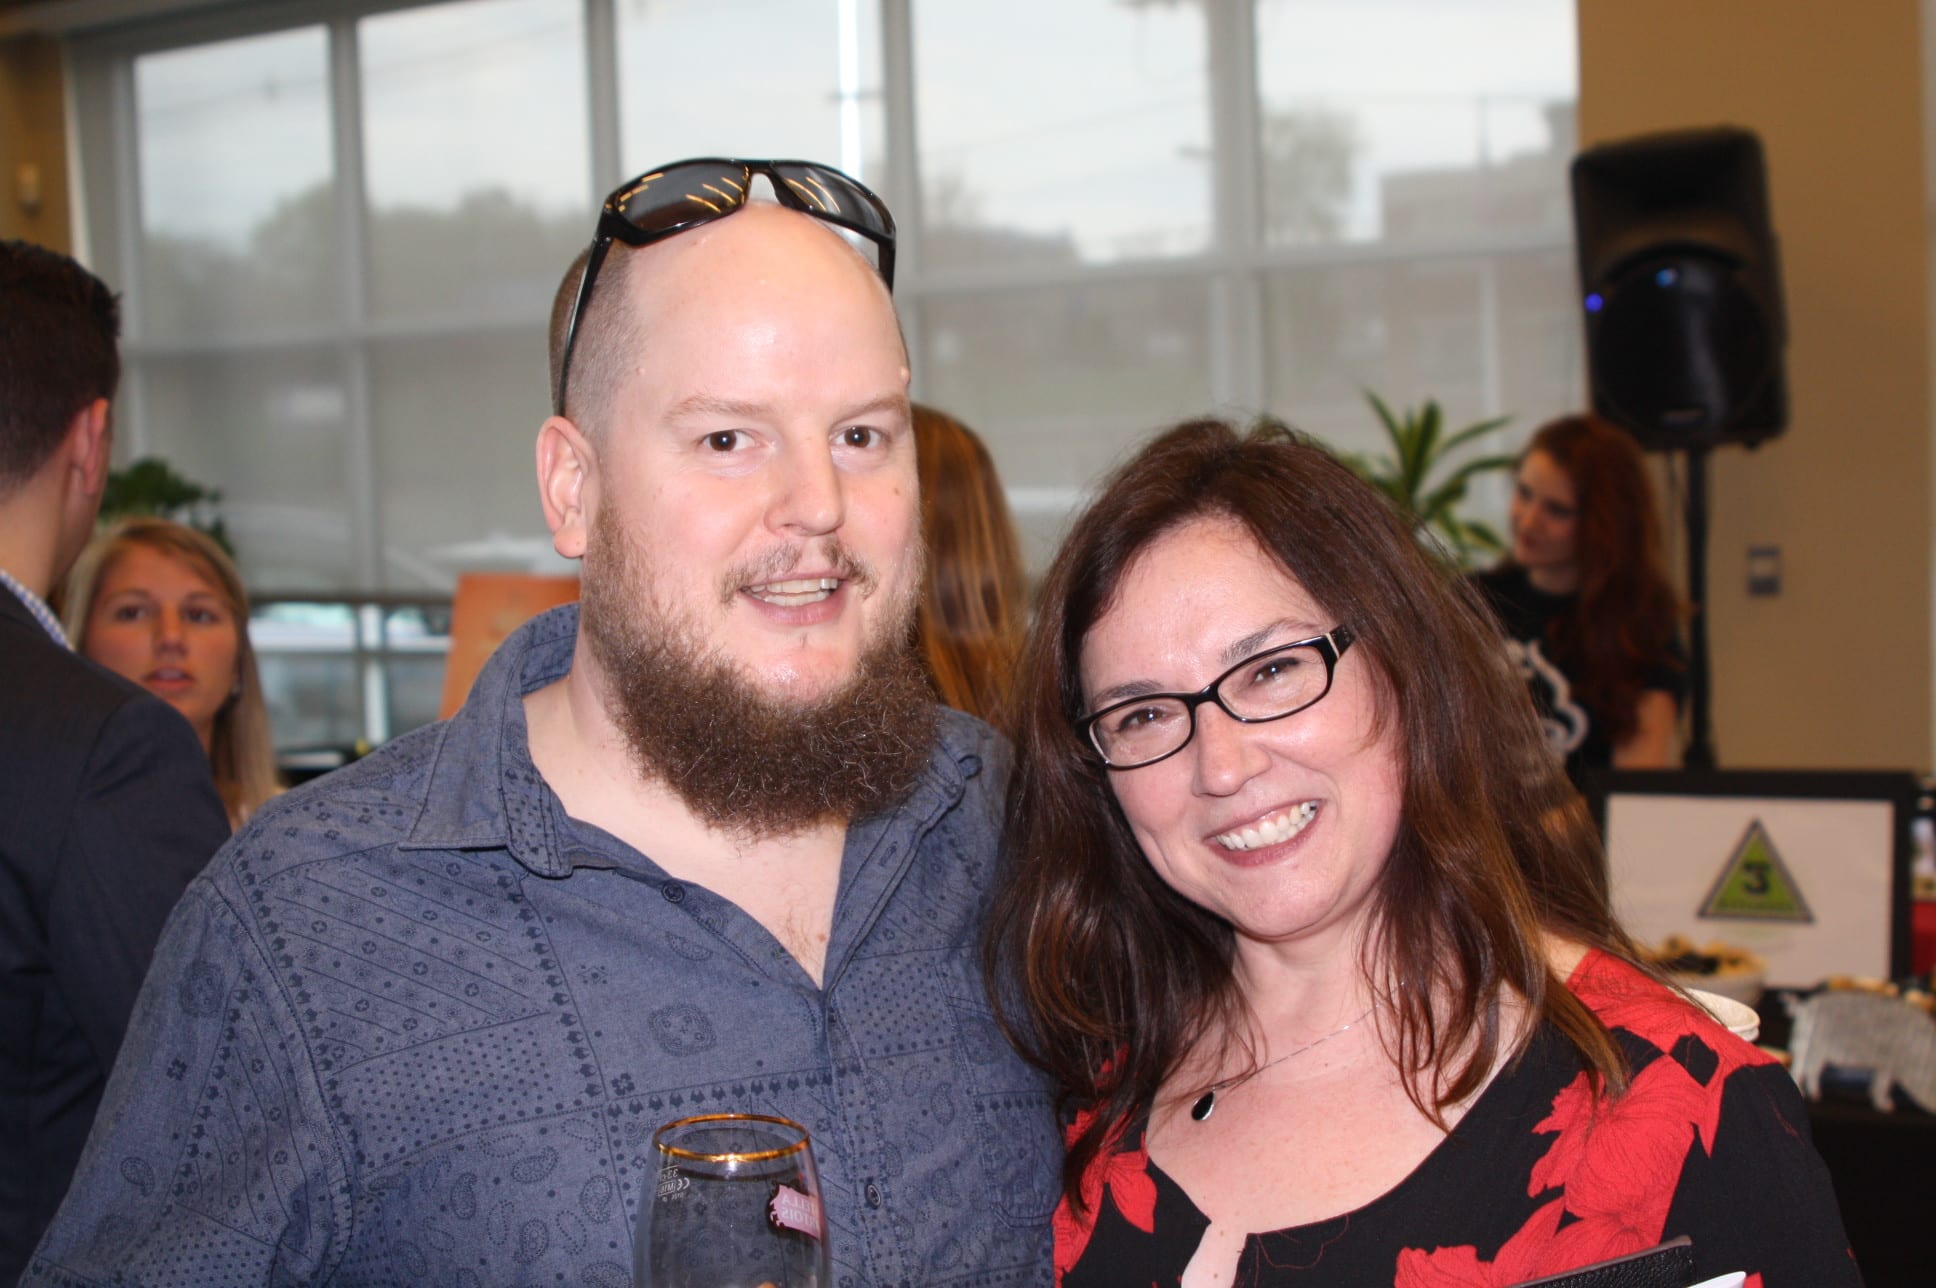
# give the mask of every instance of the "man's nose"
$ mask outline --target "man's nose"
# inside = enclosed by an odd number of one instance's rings
[[[775,491],[769,511],[768,522],[775,530],[806,536],[823,535],[837,530],[844,520],[844,486],[830,449],[820,446],[788,453],[780,464]]]

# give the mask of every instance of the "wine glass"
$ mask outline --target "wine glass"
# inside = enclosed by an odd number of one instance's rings
[[[706,1114],[664,1124],[653,1136],[655,1185],[642,1199],[634,1241],[634,1288],[826,1288],[831,1282],[818,1180],[806,1129],[784,1118],[753,1114]]]

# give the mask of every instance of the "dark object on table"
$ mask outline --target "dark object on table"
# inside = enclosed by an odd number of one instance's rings
[[[1691,1241],[1687,1236],[1681,1236],[1650,1249],[1568,1272],[1523,1283],[1512,1288],[1688,1288],[1694,1273],[1694,1259]]]

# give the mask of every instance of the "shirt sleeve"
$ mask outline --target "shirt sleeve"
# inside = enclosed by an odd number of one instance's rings
[[[104,724],[90,753],[80,793],[63,839],[48,896],[46,929],[51,976],[104,1069],[111,1067],[166,918],[189,883],[229,837],[228,821],[214,790],[206,755],[182,716],[160,701],[146,697],[122,704]]]
[[[1762,1288],[1861,1288],[1862,1281],[1841,1222],[1832,1179],[1810,1140],[1806,1107],[1785,1068],[1772,1063],[1735,1069],[1724,1088],[1711,1152],[1696,1144],[1681,1175],[1667,1230],[1692,1236],[1700,1276],[1711,1277],[1735,1271],[1759,1272]]]
[[[350,1220],[347,1142],[331,1116],[294,1007],[275,979],[267,949],[213,886],[204,881],[191,887],[168,922],[71,1189],[20,1284],[192,1283],[217,1288],[325,1281],[347,1248]]]

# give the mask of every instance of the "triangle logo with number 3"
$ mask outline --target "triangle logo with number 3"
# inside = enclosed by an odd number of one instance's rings
[[[1793,874],[1783,862],[1762,822],[1753,819],[1737,845],[1732,849],[1721,873],[1703,900],[1698,915],[1703,918],[1811,922],[1815,920]]]

